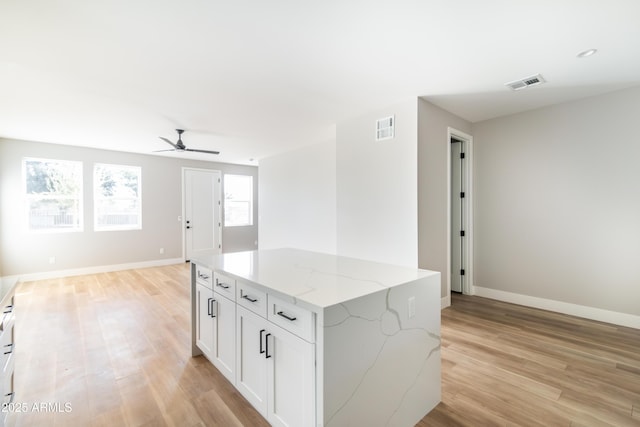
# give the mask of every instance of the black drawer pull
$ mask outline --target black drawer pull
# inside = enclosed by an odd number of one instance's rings
[[[243,297],[242,298],[247,300],[253,303],[257,302],[259,300],[254,298],[253,298],[245,294],[241,296]]]
[[[205,280],[209,279],[209,276],[205,274],[201,273],[198,273],[198,277],[203,279]]]
[[[265,329],[261,329],[263,330],[260,330],[260,354],[264,354],[265,352],[265,350],[263,348],[263,335],[265,331]]]
[[[213,298],[208,298],[207,302],[208,306],[208,310],[207,315],[210,316],[212,315],[212,306],[211,302]]]
[[[267,358],[267,359],[272,357],[273,356],[269,355],[268,340],[271,335],[270,333],[267,333],[265,337],[265,358]]]
[[[218,282],[217,281],[216,286],[221,287],[224,289],[229,289],[229,285],[224,284],[226,283],[220,282]]]
[[[280,311],[276,313],[278,314],[278,315],[285,318],[290,321],[294,321],[298,318],[294,317],[291,317],[286,314],[282,311]]]

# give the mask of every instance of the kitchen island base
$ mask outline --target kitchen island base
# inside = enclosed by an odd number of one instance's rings
[[[413,426],[441,401],[440,310],[440,273],[387,265],[349,258],[290,249],[279,249],[199,257],[192,262],[192,355],[204,354],[273,426]]]

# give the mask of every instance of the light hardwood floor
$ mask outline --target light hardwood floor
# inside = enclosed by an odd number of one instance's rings
[[[24,283],[18,289],[16,304],[16,400],[27,412],[9,414],[8,426],[262,426],[269,425],[204,357],[190,358],[189,271],[187,264]],[[443,402],[420,422],[418,426],[640,426],[640,331],[502,303],[481,298],[454,295],[453,306],[442,311]],[[33,404],[52,404],[42,411],[34,411]],[[65,403],[70,403],[72,412],[65,412]]]

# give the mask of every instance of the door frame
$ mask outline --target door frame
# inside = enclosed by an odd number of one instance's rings
[[[452,227],[451,220],[451,188],[452,184],[451,179],[451,148],[450,146],[452,137],[459,140],[463,140],[466,144],[465,159],[469,161],[463,163],[465,166],[463,186],[465,188],[466,210],[467,215],[464,218],[465,237],[467,237],[467,243],[463,250],[463,255],[468,264],[465,267],[465,275],[467,279],[463,284],[462,293],[466,295],[475,295],[473,275],[473,164],[473,136],[448,126],[446,144],[447,150],[447,258],[447,267],[449,270],[447,276],[447,285],[446,297],[450,306],[451,284],[451,276],[450,272],[451,266],[451,231]]]
[[[181,215],[179,220],[181,224],[182,238],[182,259],[186,262],[186,230],[185,225],[186,203],[186,175],[187,171],[196,171],[212,173],[220,173],[219,191],[220,197],[220,202],[218,206],[219,230],[217,238],[221,253],[222,251],[222,233],[223,229],[222,224],[223,220],[222,215],[222,203],[223,199],[222,178],[223,174],[221,170],[216,169],[212,169],[192,167],[184,167],[183,165],[181,172],[181,193],[182,191]]]

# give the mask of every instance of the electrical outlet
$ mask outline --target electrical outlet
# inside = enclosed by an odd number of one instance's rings
[[[164,248],[161,247],[159,250],[159,252],[160,254],[164,254]]]
[[[415,297],[413,296],[409,298],[408,299],[408,318],[413,318],[415,315]]]
[[[49,256],[49,264],[53,264],[52,265],[56,263],[56,258],[55,256],[51,256],[50,258]]]

